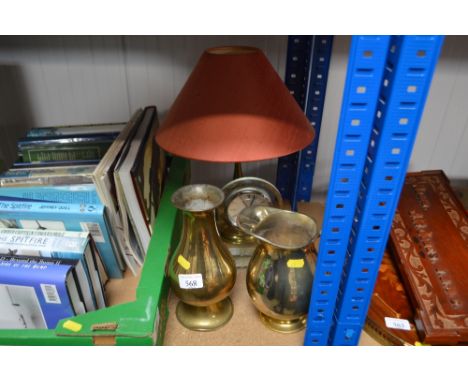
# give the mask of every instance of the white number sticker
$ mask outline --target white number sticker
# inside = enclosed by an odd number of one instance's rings
[[[395,318],[385,317],[385,322],[387,327],[393,329],[397,329],[409,331],[411,329],[409,321],[405,319],[401,319]]]
[[[203,282],[202,275],[200,274],[180,274],[178,275],[179,281],[179,285],[181,289],[198,289],[203,287]]]

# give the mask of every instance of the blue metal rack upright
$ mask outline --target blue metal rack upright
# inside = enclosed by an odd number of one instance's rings
[[[441,36],[394,36],[391,40],[379,101],[366,160],[366,164],[360,187],[360,192],[348,248],[348,254],[340,288],[341,293],[336,307],[335,322],[331,338],[331,345],[357,345],[364,324],[378,272],[405,177],[416,135],[435,67],[439,56],[443,40]]]
[[[359,183],[361,179],[377,103],[377,98],[380,88],[389,41],[389,36],[355,36],[352,40],[345,87],[329,188],[322,228],[322,232],[309,312],[305,343],[311,345],[327,345],[333,317],[338,290],[358,194]]]
[[[311,145],[298,152],[279,158],[277,172],[277,186],[283,197],[291,201],[292,210],[297,210],[297,201],[310,199],[322,117],[333,40],[333,36],[290,36],[288,40],[287,65],[286,66],[285,83],[299,105],[305,112],[308,119],[315,130],[315,138]]]
[[[364,324],[372,292],[398,200],[426,98],[443,39],[436,36],[405,36],[391,37],[390,45],[388,36],[355,36],[352,42],[348,72],[326,207],[305,340],[305,345],[357,345]]]
[[[297,166],[297,170],[294,187],[290,198],[292,209],[297,211],[297,201],[310,201],[311,195],[312,187],[321,127],[327,84],[330,61],[332,48],[333,36],[314,36],[312,40],[310,66],[305,103],[305,113],[315,131],[315,137],[312,143],[298,153]]]

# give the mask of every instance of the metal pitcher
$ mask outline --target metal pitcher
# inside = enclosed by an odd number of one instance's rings
[[[244,232],[253,236],[259,241],[248,267],[246,280],[248,292],[254,305],[259,311],[262,322],[271,329],[279,332],[290,333],[298,331],[305,327],[308,310],[315,267],[313,257],[315,250],[314,241],[319,235],[316,222],[308,216],[298,213],[265,206],[258,206],[245,208],[238,216],[238,225]]]

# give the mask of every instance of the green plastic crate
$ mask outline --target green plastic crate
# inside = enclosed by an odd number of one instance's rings
[[[89,345],[104,344],[127,345],[162,345],[168,313],[167,305],[168,283],[165,277],[165,265],[168,254],[178,238],[174,233],[179,233],[180,223],[176,209],[172,205],[170,199],[173,192],[184,184],[185,178],[188,173],[188,161],[178,158],[173,158],[169,175],[166,182],[163,195],[154,227],[154,234],[151,240],[147,256],[145,260],[136,294],[136,300],[132,302],[113,306],[60,321],[55,329],[44,329],[0,330],[0,345]],[[69,320],[73,321],[71,326],[64,324]]]

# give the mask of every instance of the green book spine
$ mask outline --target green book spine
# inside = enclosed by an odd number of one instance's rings
[[[79,145],[69,146],[65,145],[53,146],[48,145],[43,147],[38,146],[34,147],[22,147],[20,152],[23,157],[23,161],[28,162],[62,161],[87,160],[92,160],[101,159],[109,147],[112,142],[98,142],[86,145]]]

